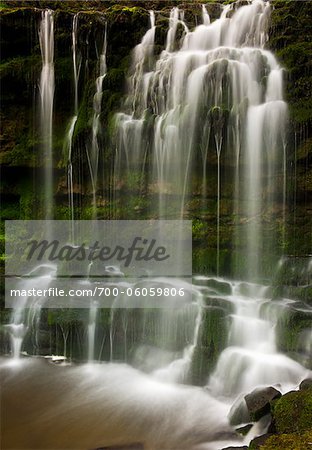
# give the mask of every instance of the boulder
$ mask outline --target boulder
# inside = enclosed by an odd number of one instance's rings
[[[249,413],[252,420],[255,421],[259,420],[262,417],[270,412],[270,402],[273,400],[281,397],[281,393],[273,387],[267,387],[265,388],[258,388],[253,391],[249,394],[244,397],[247,407]]]
[[[217,295],[231,295],[232,293],[232,287],[230,283],[218,279],[210,278],[201,278],[200,280],[198,279],[195,284],[199,284],[199,285],[208,287],[211,291],[210,290],[211,294],[215,293]]]
[[[288,392],[272,404],[272,413],[277,432],[283,434],[294,433],[298,433],[302,434],[306,431],[311,430],[312,418],[312,389],[306,389],[304,390]]]
[[[230,313],[234,312],[234,307],[232,302],[225,298],[212,296],[203,292],[203,296],[204,304],[208,307],[217,307],[223,309],[225,312]]]
[[[312,378],[307,378],[309,379],[305,379],[300,383],[299,388],[301,390],[303,390],[312,389]]]

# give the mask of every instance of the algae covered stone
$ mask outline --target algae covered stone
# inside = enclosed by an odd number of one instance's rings
[[[302,391],[292,391],[286,394],[275,402],[272,406],[273,414],[277,432],[282,434],[293,433],[302,433],[308,431],[312,431],[312,388]]]

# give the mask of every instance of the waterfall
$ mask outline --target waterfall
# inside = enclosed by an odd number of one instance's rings
[[[99,58],[99,75],[96,79],[96,91],[93,98],[93,111],[92,130],[91,147],[90,152],[87,152],[87,154],[90,170],[93,197],[94,217],[96,217],[96,194],[98,171],[99,151],[99,147],[98,136],[100,129],[100,117],[102,105],[102,84],[107,72],[106,58],[107,44],[107,24],[105,24],[104,36],[104,40],[101,52]]]
[[[52,138],[54,87],[54,11],[47,9],[42,12],[39,30],[39,38],[42,60],[42,67],[39,86],[40,100],[40,128],[42,143],[42,148],[44,171],[44,215],[47,220],[53,218],[53,169]],[[26,295],[19,298],[11,316],[11,323],[6,326],[10,334],[12,343],[12,350],[14,359],[19,359],[25,336],[30,331],[35,333],[33,353],[38,353],[36,348],[38,327],[43,298],[31,298]],[[23,279],[19,280],[19,284],[25,289],[36,286],[39,289],[49,284],[51,277],[50,274],[33,279],[27,280]],[[55,267],[44,267],[49,272],[55,272]],[[33,273],[27,275],[33,276]]]
[[[206,8],[205,5],[202,5],[202,20],[204,25],[206,26],[210,25],[210,17]]]
[[[191,368],[192,360],[194,355],[194,351],[198,342],[199,333],[202,316],[202,305],[201,303],[202,299],[199,293],[194,290],[193,296],[198,298],[196,306],[197,312],[195,316],[195,323],[194,320],[194,313],[192,310],[195,305],[192,305],[186,309],[186,320],[192,323],[194,331],[192,342],[187,345],[183,350],[181,357],[175,359],[167,366],[159,368],[153,372],[153,376],[158,379],[178,383],[182,383],[188,381],[190,368]],[[175,319],[174,315],[171,319],[171,325]],[[169,315],[167,311],[165,315]]]
[[[74,86],[74,108],[75,114],[77,117],[78,111],[78,84],[79,78],[80,66],[81,60],[79,63],[78,58],[77,51],[78,27],[78,23],[79,13],[78,13],[73,16],[72,31],[72,52],[73,64]]]
[[[202,23],[190,32],[183,20],[183,13],[175,6],[170,14],[168,31],[163,51],[152,59],[153,52],[155,17],[151,18],[150,27],[133,53],[133,63],[129,74],[127,95],[122,112],[117,113],[117,162],[115,173],[118,183],[127,183],[129,176],[144,174],[148,192],[158,195],[158,218],[188,218],[188,202],[192,200],[194,171],[202,168],[202,209],[209,200],[207,192],[214,192],[215,198],[216,274],[222,273],[220,252],[222,247],[224,187],[228,173],[234,186],[230,195],[233,205],[233,216],[236,224],[233,237],[234,251],[241,252],[233,275],[249,281],[247,297],[243,286],[231,284],[231,294],[220,296],[232,305],[233,312],[229,317],[230,324],[228,341],[208,382],[208,388],[217,395],[232,397],[262,384],[282,382],[285,390],[298,383],[303,373],[302,365],[278,353],[274,325],[282,308],[272,306],[271,317],[264,314],[268,304],[263,285],[253,284],[260,280],[267,257],[278,256],[274,249],[279,234],[271,230],[269,235],[264,225],[266,221],[274,222],[274,205],[278,197],[282,199],[282,212],[279,219],[284,228],[286,201],[286,166],[288,109],[283,97],[283,70],[272,53],[265,49],[271,7],[269,3],[261,0],[254,0],[234,10],[233,4],[223,6],[220,17],[211,23],[206,8],[202,7]],[[174,377],[174,369],[180,360],[175,361],[155,372],[161,376],[168,373]],[[302,341],[304,347],[309,338],[304,334]]]
[[[91,147],[90,152],[87,150],[87,155],[90,171],[92,187],[93,203],[93,218],[95,219],[97,215],[96,208],[97,208],[96,201],[96,195],[98,171],[99,155],[100,148],[99,147],[98,136],[100,129],[100,117],[102,106],[102,98],[103,94],[102,89],[103,81],[107,72],[106,56],[107,48],[107,23],[105,23],[104,38],[102,49],[99,58],[99,75],[96,79],[96,91],[93,100],[93,111],[92,130]],[[94,348],[96,325],[97,309],[95,305],[90,308],[88,328],[88,361],[90,362],[94,360]]]
[[[172,49],[174,42],[176,34],[178,22],[179,20],[179,14],[180,14],[179,10],[176,6],[175,8],[173,8],[170,14],[169,25],[169,29],[167,35],[166,47],[166,51],[168,52]]]
[[[87,49],[92,35],[99,37],[88,14],[78,13],[72,16],[71,51],[67,59],[72,66],[73,93],[64,144],[67,166],[68,200],[72,229],[65,234],[71,242],[59,252],[60,265],[42,265],[18,278],[17,286],[26,292],[56,286],[63,277],[62,269],[70,262],[73,248],[82,271],[68,279],[68,287],[78,286],[83,301],[92,292],[86,309],[77,292],[64,309],[60,293],[53,304],[53,297],[22,295],[16,299],[10,322],[6,326],[11,338],[12,360],[23,368],[14,372],[4,357],[0,364],[7,374],[5,400],[12,427],[5,430],[7,448],[20,448],[24,441],[46,448],[106,448],[140,442],[147,448],[212,449],[228,447],[221,439],[234,438],[226,420],[231,404],[257,387],[274,385],[283,392],[296,388],[302,379],[312,374],[304,367],[311,367],[312,333],[308,326],[311,310],[303,295],[310,295],[312,260],[304,255],[294,270],[289,258],[283,257],[278,266],[274,289],[269,286],[270,269],[282,252],[285,236],[287,199],[288,107],[284,99],[283,70],[273,54],[265,49],[271,8],[266,0],[250,0],[217,6],[221,16],[215,20],[209,19],[210,5],[199,5],[199,26],[189,28],[181,6],[172,8],[169,18],[150,10],[147,30],[132,52],[125,98],[115,116],[114,142],[106,155],[101,147],[103,89],[109,88],[123,69],[116,64],[107,83],[107,23],[95,54],[84,54],[82,44],[85,32]],[[79,158],[79,174],[74,174],[73,161],[74,138],[77,121],[87,116],[79,112],[91,102],[91,133],[82,132],[78,137],[86,146],[86,165],[91,177],[93,219],[97,219],[97,193],[99,186],[99,169],[114,152],[114,176],[112,189],[118,217],[142,211],[128,199],[146,204],[146,216],[154,224],[155,219],[180,219],[173,230],[178,242],[182,242],[180,225],[184,219],[195,218],[204,231],[198,240],[204,255],[200,274],[187,281],[170,274],[153,278],[145,265],[133,278],[117,266],[105,266],[97,253],[97,242],[119,229],[115,222],[103,230],[101,220],[92,223],[92,237],[99,237],[92,248],[95,262],[82,258],[86,244],[77,243],[81,221],[75,234],[74,179],[86,179],[79,147],[75,149],[75,162]],[[45,218],[53,218],[53,167],[52,148],[54,84],[54,12],[46,9],[42,13],[39,33],[42,61],[40,84],[40,116],[45,185]],[[60,347],[70,361],[67,368],[45,363],[41,358],[20,358],[24,351],[47,357]],[[90,82],[86,69],[84,81],[80,76],[82,55],[87,66],[97,68],[90,83],[95,84],[91,97],[86,99]],[[284,340],[280,336],[298,317],[303,318],[300,327]],[[104,287],[117,293],[104,295],[106,303],[97,302],[95,292]],[[17,383],[21,394],[19,415],[14,408]],[[167,35],[158,34],[158,20],[167,22]],[[187,251],[176,247],[178,269]],[[112,7],[123,21],[129,11]],[[161,237],[171,235],[160,220]],[[98,217],[105,216],[107,199],[103,198],[103,207]],[[157,289],[161,289],[152,308],[150,301]],[[173,295],[180,288],[185,290],[182,297]],[[197,384],[205,387],[181,386],[177,384]],[[85,84],[83,102],[81,92],[83,80]],[[86,416],[91,425],[86,433]],[[118,96],[112,88],[113,103]],[[193,254],[197,263],[197,246]]]
[[[11,345],[12,355],[15,360],[19,360],[26,335],[32,333],[34,336],[33,354],[37,354],[39,347],[37,336],[39,329],[39,325],[41,310],[46,300],[43,296],[29,296],[26,294],[19,297],[12,311],[11,318],[11,322],[6,327],[10,335],[12,346]],[[48,288],[56,272],[56,267],[53,265],[43,265],[38,267],[25,276],[28,278],[21,278],[17,284],[17,288],[25,290],[27,294],[27,291],[33,288],[38,289]],[[36,277],[36,273],[42,273],[44,274]]]
[[[216,191],[216,273],[220,272],[220,243],[222,239],[222,217],[223,185],[226,181],[221,171],[223,161],[236,166],[234,177],[233,201],[237,223],[245,223],[241,233],[233,237],[238,247],[244,247],[247,279],[257,278],[260,274],[263,242],[262,217],[272,215],[273,201],[277,197],[279,186],[270,182],[279,176],[282,181],[285,210],[287,105],[283,100],[282,70],[272,53],[263,49],[267,36],[270,5],[262,0],[254,0],[251,4],[241,7],[229,18],[230,5],[224,6],[220,18],[211,23],[203,6],[203,25],[197,26],[194,31],[189,31],[183,20],[182,12],[176,7],[171,11],[165,49],[151,65],[151,57],[153,41],[154,18],[140,45],[136,47],[128,85],[129,89],[123,112],[117,113],[117,154],[116,179],[125,181],[129,175],[146,173],[146,160],[150,161],[146,177],[149,191],[158,192],[158,214],[160,218],[183,217],[187,216],[187,204],[192,194],[193,170],[200,160],[202,165],[203,205],[205,205],[208,186]],[[176,39],[178,26],[183,31],[180,41]],[[268,249],[270,239],[274,242],[275,237],[273,232],[267,243]]]
[[[89,309],[89,313],[87,331],[87,342],[88,348],[87,359],[88,363],[92,363],[95,359],[95,339],[96,327],[96,323],[98,312],[97,302],[95,301],[94,301],[90,303]],[[87,275],[88,279],[90,278],[90,274],[92,269],[92,261],[88,266]],[[89,284],[89,279],[88,282]]]
[[[64,142],[64,150],[67,155],[67,176],[68,196],[68,200],[70,215],[70,220],[73,221],[74,219],[74,195],[73,176],[72,153],[73,138],[75,127],[77,121],[78,115],[78,88],[79,76],[81,64],[81,59],[77,49],[78,28],[78,24],[79,12],[73,16],[72,27],[72,57],[73,65],[74,87],[74,115],[70,120]],[[72,229],[72,234],[71,238],[74,242],[74,234]]]
[[[40,121],[42,144],[42,150],[45,170],[44,177],[44,198],[45,218],[50,220],[53,216],[53,166],[52,143],[52,132],[53,110],[54,91],[55,87],[54,76],[54,11],[46,9],[42,14],[39,30],[39,38],[42,60],[42,66],[39,89],[40,95]]]
[[[77,119],[77,115],[74,115],[70,121],[64,143],[68,155],[67,168],[67,174],[68,196],[68,201],[70,213],[70,220],[73,221],[74,219],[74,200],[73,189],[74,191],[73,184],[73,177],[72,154],[72,144],[75,127]]]
[[[136,118],[136,109],[140,104],[143,114],[147,108],[147,104],[149,96],[151,70],[153,65],[153,56],[156,26],[155,25],[155,15],[153,11],[150,12],[150,27],[144,36],[140,44],[136,46],[133,52],[133,58],[131,70],[133,74],[128,81],[129,94],[125,102],[128,110],[130,111],[118,113],[116,119],[118,130],[118,150],[115,163],[115,170],[116,174],[122,172],[125,159],[128,174],[134,167],[137,168],[139,173],[139,178],[144,174],[147,151],[147,148],[143,138],[144,134],[144,118]],[[145,67],[147,67],[147,73],[143,72]]]
[[[95,360],[94,359],[94,352],[95,336],[96,324],[97,310],[96,306],[91,305],[89,314],[88,333],[88,362],[90,363]]]
[[[196,288],[189,283],[172,279],[162,278],[154,280],[145,280],[145,286],[170,287],[183,287],[185,294],[180,300],[173,297],[159,297],[159,302],[164,301],[165,308],[151,308],[128,309],[125,304],[131,300],[127,298],[116,298],[111,309],[109,338],[110,342],[110,361],[122,360],[130,363],[144,372],[150,373],[155,378],[166,382],[185,383],[190,382],[190,370],[195,349],[198,343],[199,333],[202,316],[202,295]],[[123,329],[123,339],[116,339],[116,333],[120,335]],[[130,286],[139,286],[139,284]]]
[[[208,388],[217,396],[234,398],[238,395],[250,392],[258,386],[272,384],[278,384],[278,388],[285,392],[299,383],[305,371],[300,364],[288,357],[279,353],[276,344],[276,323],[279,317],[286,312],[288,306],[270,302],[270,294],[267,287],[250,283],[231,282],[231,294],[227,297],[229,302],[233,305],[234,311],[230,316],[231,324],[229,332],[227,346],[220,355],[215,369],[208,380]]]

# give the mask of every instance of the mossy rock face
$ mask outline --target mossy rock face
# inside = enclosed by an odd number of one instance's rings
[[[232,293],[232,288],[230,284],[230,283],[215,279],[209,279],[203,284],[208,287],[214,290],[219,294],[222,295],[231,295]]]
[[[274,286],[273,289],[273,299],[288,298],[299,301],[311,306],[312,304],[312,277],[310,265],[310,256],[304,257],[290,257],[286,258],[281,262],[280,267],[273,281]],[[300,309],[304,308],[303,304]]]
[[[271,16],[271,23],[269,45],[270,48],[277,51],[278,58],[283,65],[288,70],[286,92],[287,99],[290,104],[290,113],[295,124],[301,124],[312,120],[312,74],[311,70],[312,50],[311,40],[307,39],[307,35],[311,35],[312,31],[312,10],[310,2],[298,2],[279,0],[273,0],[274,9]]]
[[[212,354],[212,350],[209,348],[200,346],[202,347],[196,347],[193,354],[191,367],[190,370],[190,382],[195,385],[202,386],[206,384],[208,379],[208,375],[212,369],[210,362]]]
[[[204,301],[203,299],[204,304],[208,307],[216,307],[220,308],[226,313],[230,314],[234,312],[234,304],[229,301],[228,300],[221,297],[216,297],[212,296],[209,292],[206,296],[205,291],[203,291]]]
[[[303,433],[307,431],[312,432],[312,388],[301,391],[293,391],[286,394],[272,404],[272,412],[277,432],[282,434],[295,433]]]
[[[282,262],[279,270],[275,277],[274,284],[284,286],[304,287],[312,283],[312,276],[310,268],[310,256],[304,257],[288,257],[284,258]]]
[[[291,157],[295,156],[297,160],[296,173],[289,172],[290,189],[289,194],[296,203],[289,211],[286,238],[284,249],[286,254],[299,255],[310,254],[312,239],[311,217],[307,203],[312,187],[312,148],[311,144],[312,102],[312,68],[311,64],[312,54],[311,36],[312,32],[312,13],[311,2],[299,2],[279,0],[273,0],[272,3],[274,8],[271,15],[271,24],[269,36],[268,48],[275,52],[278,60],[285,69],[285,98],[288,103],[291,120],[289,134],[290,142],[288,153]]]
[[[312,378],[308,378],[304,380],[300,383],[299,389],[301,390],[305,390],[312,389]]]
[[[289,353],[298,351],[300,342],[299,339],[302,333],[307,330],[311,329],[311,312],[293,309],[289,309],[283,316],[278,319],[276,327],[277,345],[278,349],[283,352]]]
[[[214,368],[219,355],[226,345],[228,332],[228,311],[221,307],[217,306],[208,306],[203,309],[202,318],[199,331],[199,338],[193,356],[190,372],[191,382],[197,385],[202,385],[206,383],[209,375]]]
[[[311,446],[312,436],[312,431],[306,431],[308,432],[301,433],[295,434],[297,433],[275,435],[268,438],[264,445],[260,446],[261,450],[307,450]]]

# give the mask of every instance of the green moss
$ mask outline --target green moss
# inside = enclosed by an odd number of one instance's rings
[[[193,273],[215,273],[216,263],[216,253],[215,249],[209,248],[193,248],[192,257]]]
[[[3,324],[9,323],[11,317],[12,311],[11,309],[6,308],[4,309],[0,309],[0,323]],[[7,330],[2,330],[5,331]]]
[[[115,19],[119,17],[120,19],[120,14],[126,15],[130,15],[137,16],[135,15],[144,16],[147,14],[147,10],[139,6],[125,6],[120,4],[116,4],[107,9],[106,13],[108,18],[110,18],[110,20],[113,16]]]
[[[261,450],[307,450],[311,446],[312,438],[312,431],[308,431],[304,433],[292,434],[284,434],[271,436],[265,443],[265,444],[260,447]]]
[[[129,6],[115,5],[110,9],[113,11],[120,11],[126,13],[138,13],[142,11],[142,9],[136,6],[131,7]]]
[[[201,326],[201,337],[200,341],[202,346],[207,347],[211,347],[218,352],[222,350],[225,346],[227,338],[227,315],[225,311],[221,308],[215,307],[210,307],[205,310],[204,315]]]
[[[311,40],[306,37],[311,36],[312,30],[312,9],[309,2],[298,2],[279,0],[273,0],[274,9],[271,18],[271,25],[269,47],[276,51],[277,56],[283,66],[287,69],[286,92],[286,97],[289,103],[291,116],[295,124],[301,124],[312,120],[312,104],[311,100],[312,94],[312,68],[311,64],[312,58],[312,49]],[[305,30],[303,34],[301,30]]]
[[[282,434],[295,433],[303,433],[308,430],[312,431],[312,388],[306,390],[289,392],[273,403],[272,408],[272,412],[277,432]]]
[[[82,309],[76,309],[70,308],[72,309],[52,309],[48,311],[48,316],[47,321],[50,326],[55,324],[63,326],[69,326],[70,324],[84,322],[87,320],[88,314],[88,310]]]
[[[70,210],[68,206],[64,205],[56,205],[54,209],[54,214],[55,220],[68,220],[71,216]]]
[[[206,228],[205,224],[202,220],[196,219],[192,221],[192,235],[193,241],[200,241],[205,237],[206,233]]]
[[[192,362],[190,372],[190,378],[192,384],[200,386],[206,384],[208,377],[208,375],[211,371],[211,349],[207,348],[200,346],[202,347],[196,347],[193,354]]]
[[[118,92],[123,90],[124,80],[125,82],[125,76],[126,72],[124,68],[120,67],[118,68],[113,68],[107,72],[107,74],[103,82],[104,91],[106,89],[107,89],[114,92]]]
[[[1,216],[2,220],[18,220],[20,217],[20,211],[19,204],[17,203],[3,204],[2,202],[1,209]]]
[[[17,143],[12,150],[13,151],[2,153],[0,156],[0,164],[7,164],[11,166],[26,166],[35,167],[37,164],[37,160],[35,155],[33,151],[32,141],[28,141],[25,146],[21,143]]]
[[[91,121],[92,109],[90,106],[86,95],[84,95],[83,99],[81,102],[79,109],[77,121],[75,126],[73,138],[74,140],[81,134],[85,132],[90,129]]]
[[[276,328],[277,342],[278,349],[284,352],[293,352],[297,351],[298,347],[298,341],[301,332],[311,327],[311,316],[303,312],[294,310],[289,312],[278,320]]]
[[[41,64],[41,60],[40,55],[32,55],[28,56],[19,56],[3,62],[0,65],[0,77],[2,78],[7,76],[25,80],[25,74],[34,72],[40,70]]]

